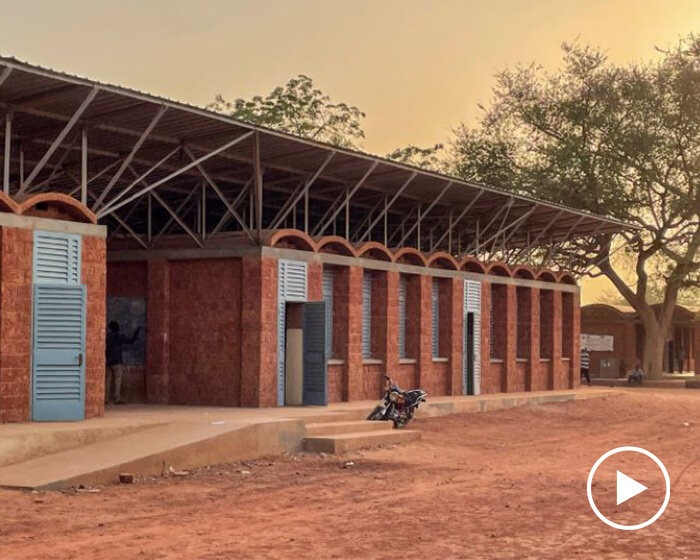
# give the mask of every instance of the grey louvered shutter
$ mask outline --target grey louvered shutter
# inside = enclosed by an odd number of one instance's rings
[[[303,305],[303,390],[302,405],[318,405],[323,406],[327,404],[327,362],[325,352],[325,327],[326,319],[325,312],[326,302],[308,302]]]
[[[333,355],[333,346],[332,342],[333,334],[333,305],[334,269],[331,267],[324,267],[323,270],[322,285],[323,299],[325,303],[325,335],[326,357],[330,359]]]
[[[62,234],[50,232],[35,231],[33,256],[34,262],[33,283],[38,284],[65,284],[76,285],[80,284],[81,278],[80,270],[81,266],[81,247],[80,236],[72,234]]]
[[[480,394],[481,350],[481,283],[477,281],[465,280],[464,291],[465,318],[467,312],[474,313],[474,394]]]
[[[431,307],[432,329],[432,357],[439,357],[439,281],[437,278],[433,278],[432,283],[432,296]]]
[[[406,303],[407,281],[406,276],[402,274],[399,278],[398,308],[399,350],[399,358],[407,358],[406,349]]]
[[[363,358],[371,358],[371,310],[372,288],[372,277],[371,272],[365,271],[363,275],[363,289],[362,293],[363,297],[362,322],[362,354]]]

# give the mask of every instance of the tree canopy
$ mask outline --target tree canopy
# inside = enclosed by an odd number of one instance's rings
[[[272,92],[265,97],[257,95],[249,99],[238,98],[233,101],[227,101],[220,93],[207,108],[247,122],[298,135],[307,138],[347,148],[358,148],[361,141],[365,136],[362,125],[365,114],[356,107],[348,104],[331,102],[330,97],[314,86],[312,79],[302,74],[289,80],[285,85],[274,88]]]
[[[642,318],[647,338],[643,367],[659,376],[664,343],[668,334],[674,308],[681,291],[700,287],[700,40],[692,35],[661,55],[658,61],[644,65],[613,66],[599,49],[565,44],[563,67],[552,74],[533,64],[498,73],[492,104],[484,109],[483,119],[478,127],[459,126],[451,148],[455,173],[464,177],[625,220],[639,228],[616,239],[608,235],[597,235],[552,247],[545,253],[549,259],[580,274],[605,275]],[[660,283],[663,304],[657,312],[651,307],[652,292]],[[634,281],[629,283],[619,265],[632,262]],[[624,259],[610,259],[616,250],[624,251]]]

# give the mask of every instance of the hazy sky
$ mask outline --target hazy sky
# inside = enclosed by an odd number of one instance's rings
[[[700,0],[585,0],[478,0],[306,0],[110,1],[62,0],[56,1],[0,0],[0,53],[50,67],[204,106],[218,93],[231,98],[263,94],[301,72],[308,75],[335,100],[354,104],[367,113],[365,150],[383,154],[406,144],[426,145],[448,139],[451,128],[461,121],[472,122],[478,114],[477,103],[488,102],[495,72],[519,62],[537,61],[550,68],[559,64],[561,42],[577,40],[603,47],[614,61],[645,60],[655,56],[654,46],[667,46],[691,31],[700,31]]]

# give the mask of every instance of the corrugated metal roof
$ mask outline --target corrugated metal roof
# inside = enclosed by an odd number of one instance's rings
[[[546,230],[543,242],[556,242],[570,232],[575,236],[601,232],[613,232],[634,227],[617,220],[414,167],[362,152],[340,148],[247,123],[195,106],[121,86],[109,84],[34,65],[9,57],[0,57],[0,72],[11,67],[12,73],[0,87],[0,105],[14,113],[13,135],[21,135],[24,159],[29,165],[38,161],[90,90],[96,87],[100,91],[81,119],[89,128],[90,161],[91,175],[128,153],[161,106],[168,109],[134,157],[133,165],[140,174],[178,146],[187,146],[197,155],[205,154],[247,131],[256,131],[260,139],[261,158],[265,171],[266,212],[273,216],[301,180],[313,175],[333,151],[334,156],[316,182],[311,195],[315,211],[321,212],[364,175],[371,164],[377,167],[353,198],[353,220],[358,220],[371,208],[380,204],[383,196],[392,196],[413,173],[417,176],[397,200],[391,212],[391,223],[396,225],[421,202],[427,206],[440,195],[448,182],[453,184],[423,221],[438,236],[445,229],[448,212],[457,213],[483,192],[478,201],[470,208],[468,217],[472,222],[479,221],[482,227],[493,221],[491,229],[479,233],[485,238],[500,226],[499,211],[512,199],[513,207],[504,215],[511,221],[532,211],[523,223],[522,233],[513,236],[508,244],[519,247]],[[252,162],[252,139],[227,149],[202,165],[221,185],[227,196],[235,197],[250,177]],[[194,169],[166,185],[162,192],[175,206],[202,176]],[[73,168],[79,163],[79,133],[72,130],[61,148],[64,167]],[[180,152],[149,177],[150,184],[190,161]],[[41,188],[70,192],[76,183],[67,173],[56,177]],[[109,180],[109,173],[90,185],[98,196]],[[61,155],[57,152],[50,161],[55,165]],[[52,172],[49,164],[43,179]]]

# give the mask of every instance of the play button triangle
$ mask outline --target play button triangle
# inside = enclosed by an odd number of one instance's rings
[[[619,471],[617,471],[617,506],[633,497],[648,489],[647,487],[641,484],[630,477]]]

